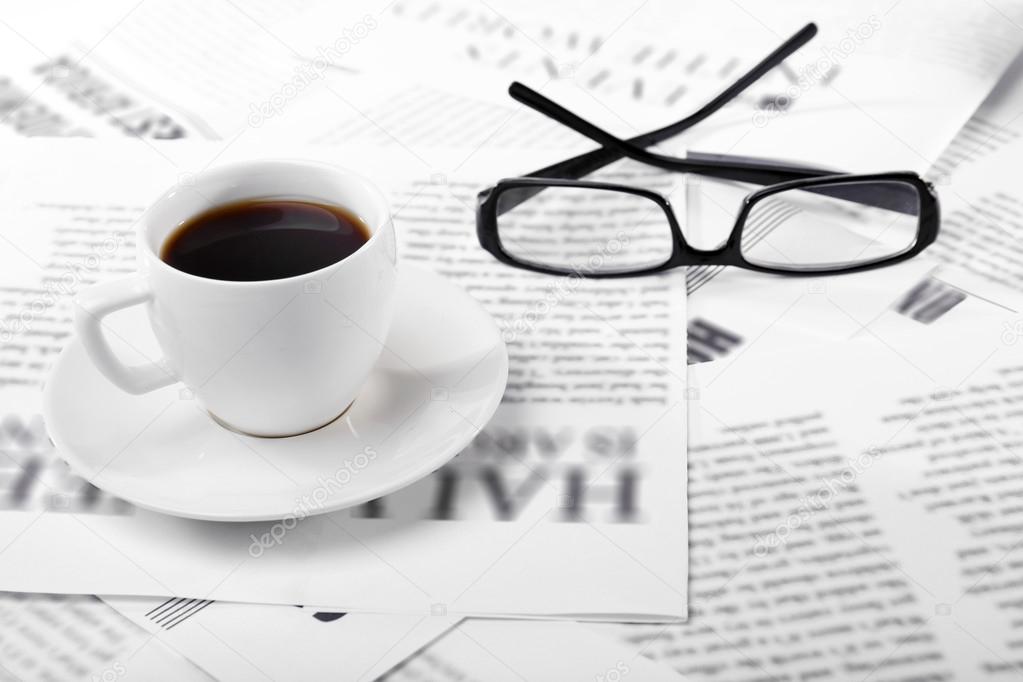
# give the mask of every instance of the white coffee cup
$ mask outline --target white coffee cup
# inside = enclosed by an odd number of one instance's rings
[[[140,221],[138,244],[139,271],[135,276],[88,287],[76,299],[75,326],[91,361],[109,380],[127,392],[141,394],[181,381],[216,419],[237,431],[260,436],[280,436],[304,433],[331,422],[350,406],[381,352],[391,320],[397,272],[394,229],[387,202],[376,186],[354,173],[323,164],[300,161],[272,160],[237,163],[205,171],[168,191],[151,206]],[[320,270],[282,279],[259,281],[223,281],[196,276],[173,268],[159,258],[161,245],[187,220],[215,206],[254,198],[305,200],[344,207],[361,218],[371,231],[370,239],[351,255]],[[116,356],[104,335],[103,318],[116,310],[144,303],[164,358],[145,365],[128,366]]]

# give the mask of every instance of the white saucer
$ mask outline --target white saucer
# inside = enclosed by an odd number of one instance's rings
[[[261,438],[242,435],[218,425],[180,384],[139,396],[126,394],[109,382],[93,366],[80,343],[73,339],[59,356],[44,391],[44,417],[58,451],[76,473],[102,489],[146,509],[189,518],[224,521],[260,521],[312,515],[363,503],[399,489],[435,471],[465,447],[493,415],[502,397],[508,374],[507,350],[493,321],[473,298],[434,274],[403,264],[398,282],[396,315],[382,355],[354,404],[340,419],[314,432],[286,438]],[[110,339],[120,357],[131,363],[158,354],[144,311],[139,307],[109,317]]]

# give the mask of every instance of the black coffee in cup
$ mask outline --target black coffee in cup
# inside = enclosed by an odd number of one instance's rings
[[[340,206],[295,200],[255,199],[219,206],[189,219],[177,228],[164,243],[160,251],[160,259],[178,270],[205,278],[235,281],[273,280],[305,274],[328,266],[351,255],[370,239],[370,230],[358,216]]]

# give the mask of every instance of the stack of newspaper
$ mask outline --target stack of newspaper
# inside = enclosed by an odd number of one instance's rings
[[[342,8],[313,1],[237,3],[226,0],[68,8],[68,34],[53,36],[52,17],[30,7],[0,23],[5,59],[0,75],[0,207],[0,645],[0,678],[25,679],[621,680],[900,679],[1014,679],[1023,673],[1023,427],[1018,427],[1023,340],[1023,191],[1014,185],[1014,161],[1023,158],[1023,3],[789,2],[782,7],[645,2],[586,9],[456,0],[364,2]],[[468,449],[432,476],[387,497],[337,513],[295,516],[270,523],[233,524],[186,520],[139,509],[74,476],[48,438],[39,405],[49,366],[71,336],[70,302],[82,287],[134,271],[135,221],[156,194],[215,164],[270,155],[316,158],[360,170],[390,192],[402,260],[437,270],[480,301],[502,329],[511,362],[508,391],[495,417]],[[492,260],[474,241],[475,194],[485,186],[592,148],[590,142],[506,98],[507,84],[518,79],[626,137],[693,111],[809,20],[820,25],[819,37],[717,115],[668,145],[670,152],[721,152],[789,159],[851,171],[916,169],[937,184],[943,205],[942,235],[922,257],[869,273],[802,279],[705,266],[647,278],[595,281],[520,273]],[[732,223],[735,190],[620,161],[599,175],[669,194],[694,244],[713,244]]]

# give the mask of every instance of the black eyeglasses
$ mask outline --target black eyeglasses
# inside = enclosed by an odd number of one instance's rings
[[[767,160],[721,155],[666,156],[647,149],[688,129],[709,117],[817,34],[815,24],[808,24],[701,109],[670,125],[624,141],[516,81],[509,87],[509,94],[518,101],[601,144],[601,148],[544,168],[523,177],[502,180],[477,196],[477,232],[480,245],[503,263],[535,272],[599,278],[628,277],[649,274],[684,265],[730,265],[758,271],[796,275],[854,272],[885,266],[911,258],[935,241],[939,226],[939,204],[933,187],[912,171],[852,174]],[[623,158],[671,171],[764,186],[743,198],[734,226],[722,246],[712,250],[695,249],[687,243],[668,199],[656,192],[633,186],[579,179]]]

